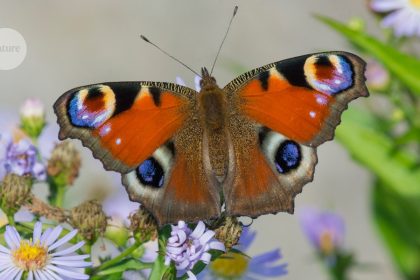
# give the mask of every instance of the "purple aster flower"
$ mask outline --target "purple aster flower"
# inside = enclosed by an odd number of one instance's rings
[[[11,136],[7,134],[0,134],[0,164],[3,169],[4,173],[13,173],[21,176],[24,175],[31,175],[38,180],[45,180],[46,176],[45,167],[41,163],[37,161],[37,150],[35,146],[27,139],[21,139],[16,142],[13,141]]]
[[[345,225],[343,219],[337,214],[329,212],[324,212],[314,209],[307,208],[302,210],[299,217],[300,219],[302,230],[316,250],[322,254],[327,256],[336,253],[342,249],[344,241],[345,231]]]
[[[387,88],[389,84],[390,80],[390,76],[387,70],[377,61],[373,59],[369,59],[371,60],[368,60],[365,75],[367,80],[366,82],[370,89],[377,90],[383,90]]]
[[[211,249],[225,251],[224,244],[214,238],[215,233],[211,230],[207,230],[205,224],[201,221],[197,224],[195,230],[191,230],[185,222],[179,220],[178,225],[172,227],[171,236],[168,240],[166,249],[165,264],[169,265],[171,261],[174,262],[177,272],[177,278],[187,273],[190,279],[196,279],[195,275],[190,271],[199,260],[208,265],[212,257],[208,251]]]
[[[196,75],[194,79],[195,88],[198,93],[201,89],[200,83],[201,79],[200,77]],[[185,82],[182,78],[178,77],[176,77],[176,83],[183,86],[186,86]]]
[[[373,0],[370,4],[372,10],[376,12],[383,13],[390,13],[385,16],[381,23],[383,27],[388,28],[393,28],[395,35],[399,37],[404,36],[416,36],[420,37],[420,0]]]
[[[279,249],[276,249],[260,254],[254,257],[250,258],[243,254],[233,251],[227,253],[213,262],[201,273],[197,276],[200,280],[221,279],[241,279],[248,280],[278,278],[287,274],[287,263],[278,263],[282,258],[282,256]],[[242,252],[247,251],[257,235],[255,231],[250,231],[248,227],[245,227],[239,240],[239,244],[233,248]]]

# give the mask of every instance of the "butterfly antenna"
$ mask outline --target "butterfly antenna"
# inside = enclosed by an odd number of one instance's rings
[[[146,42],[150,44],[155,47],[163,53],[179,63],[194,73],[198,76],[201,77],[201,75],[199,74],[191,68],[181,61],[175,57],[171,55],[152,42],[147,38],[143,35],[140,35],[141,38]]]
[[[234,9],[233,14],[231,18],[227,29],[224,37],[221,44],[220,45],[217,53],[212,66],[210,73],[210,76],[212,73],[218,58],[223,45],[226,39],[228,34],[233,20],[238,10],[238,6],[235,6]]]

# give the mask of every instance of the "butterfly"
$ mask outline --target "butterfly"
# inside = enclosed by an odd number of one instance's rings
[[[364,75],[365,62],[356,55],[346,52],[326,52],[305,55],[269,64],[242,74],[222,88],[218,86],[215,79],[206,68],[202,68],[199,92],[187,87],[167,82],[109,82],[78,87],[63,94],[56,102],[54,106],[60,128],[59,139],[76,138],[93,151],[93,156],[101,161],[106,169],[122,173],[122,181],[128,192],[131,200],[139,202],[150,211],[161,226],[181,220],[192,222],[220,217],[223,208],[227,216],[243,216],[256,217],[264,214],[294,211],[294,197],[301,192],[304,185],[313,180],[315,166],[317,162],[316,148],[325,141],[333,139],[335,127],[340,123],[340,117],[350,101],[361,96],[368,96]]]

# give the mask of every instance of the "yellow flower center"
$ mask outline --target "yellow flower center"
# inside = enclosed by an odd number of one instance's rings
[[[47,262],[49,258],[47,248],[38,244],[40,243],[33,244],[30,241],[24,240],[16,250],[12,251],[12,258],[15,264],[20,268],[26,271],[33,270],[41,269],[46,266]]]
[[[420,9],[420,0],[410,0],[410,2],[412,5],[413,6],[418,9]]]
[[[210,264],[210,268],[214,274],[224,278],[233,279],[241,277],[246,271],[248,267],[249,260],[246,256],[236,253],[230,252],[223,255]]]
[[[320,239],[320,251],[327,255],[331,254],[335,249],[333,238],[332,234],[328,231],[325,231],[321,234]]]

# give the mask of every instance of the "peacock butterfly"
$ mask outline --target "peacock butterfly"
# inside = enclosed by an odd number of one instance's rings
[[[304,185],[312,180],[317,159],[316,148],[325,141],[333,139],[334,131],[350,101],[361,96],[368,96],[364,75],[365,61],[351,53],[337,51],[305,55],[269,64],[242,74],[222,88],[217,85],[215,79],[206,68],[202,68],[199,92],[184,86],[163,82],[109,82],[79,87],[66,92],[56,101],[54,108],[60,127],[59,139],[77,138],[93,151],[93,156],[101,160],[105,168],[122,173],[122,181],[128,192],[131,200],[141,202],[153,215],[161,226],[181,220],[192,222],[220,217],[223,205],[226,215],[255,217],[265,214],[286,211],[292,213],[294,209],[294,197],[301,192]],[[142,36],[145,41],[154,44]]]

